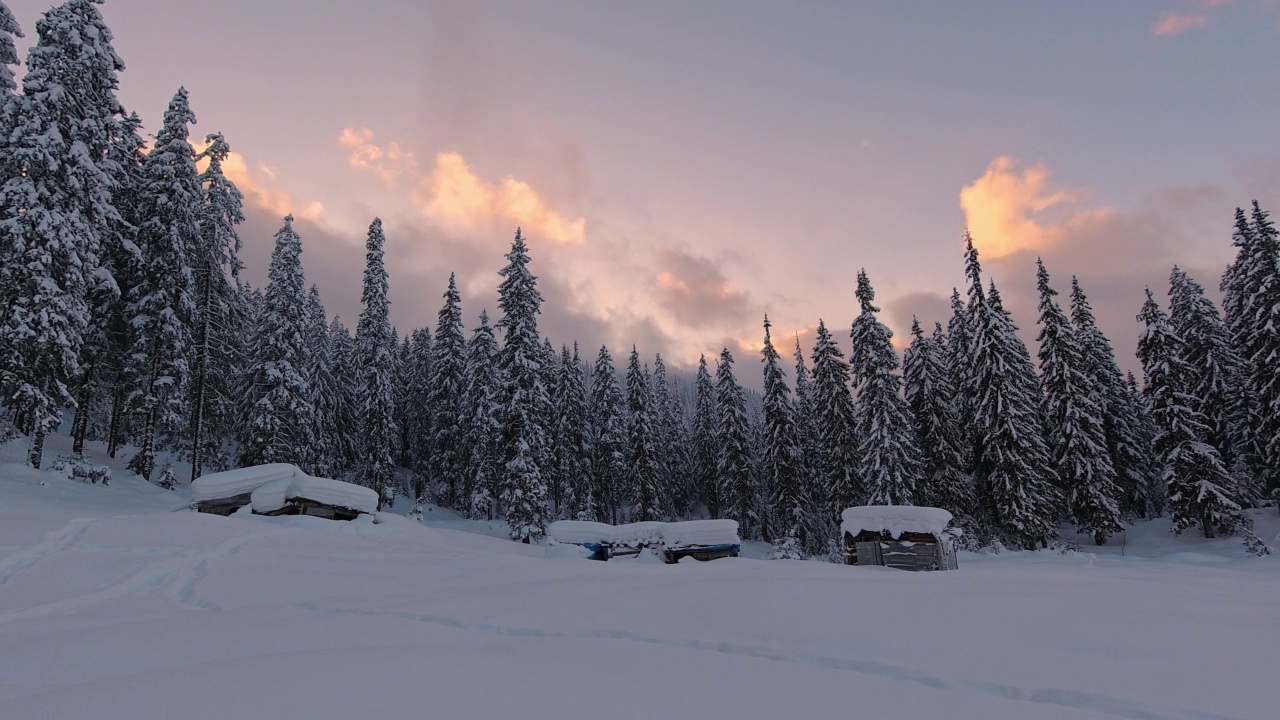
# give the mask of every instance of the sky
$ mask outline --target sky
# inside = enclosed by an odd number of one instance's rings
[[[246,194],[248,220],[241,229],[250,281],[264,283],[273,234],[287,212],[296,215],[307,276],[318,285],[327,307],[353,327],[358,314],[365,234],[373,216],[385,221],[393,321],[401,331],[434,324],[450,271],[457,273],[468,327],[483,307],[495,316],[497,277],[517,225],[523,228],[546,302],[540,329],[557,344],[579,340],[590,357],[603,342],[620,358],[633,345],[680,368],[729,346],[749,382],[757,367],[765,312],[785,355],[799,336],[808,352],[819,318],[847,345],[857,270],[866,268],[896,341],[909,340],[910,319],[945,322],[951,288],[963,284],[962,237],[967,226],[1027,340],[1035,338],[1035,258],[1040,255],[1063,294],[1077,275],[1125,368],[1135,368],[1136,320],[1146,284],[1164,296],[1170,267],[1178,263],[1214,293],[1230,258],[1234,209],[1256,199],[1267,209],[1280,204],[1280,0],[872,2],[441,2],[306,0],[107,0],[102,9],[124,63],[119,96],[154,131],[174,90],[185,85],[199,121],[192,138],[221,131],[237,154],[228,171]],[[7,0],[30,41],[48,1]]]

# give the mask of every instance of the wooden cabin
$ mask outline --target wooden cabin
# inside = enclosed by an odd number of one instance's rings
[[[962,533],[953,524],[953,518],[948,511],[937,508],[906,506],[862,506],[846,509],[842,515],[842,534],[845,562],[849,565],[875,565],[907,570],[953,570],[958,568],[955,541]]]
[[[361,514],[372,514],[376,512],[379,496],[371,489],[332,479],[311,477],[290,464],[271,464],[242,468],[203,476],[192,482],[192,495],[195,507],[200,512],[223,515],[229,515],[248,505],[254,514],[270,516],[289,515],[304,515],[336,520],[353,520]]]

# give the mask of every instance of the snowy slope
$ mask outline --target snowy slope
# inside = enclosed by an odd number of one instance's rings
[[[1121,558],[1119,545],[1094,554],[1007,553],[992,557],[963,554],[958,572],[920,574],[810,562],[728,559],[705,563],[594,562],[549,556],[552,550],[460,530],[467,524],[436,509],[424,526],[400,516],[344,523],[304,517],[211,516],[178,510],[188,499],[120,474],[107,489],[8,464],[0,464],[0,718],[468,718],[712,718],[845,717],[881,718],[1275,718],[1280,610],[1280,561],[1246,557],[1235,539],[1172,538],[1159,521],[1133,529]],[[1259,519],[1259,533],[1270,540],[1280,529],[1280,519],[1269,513]]]

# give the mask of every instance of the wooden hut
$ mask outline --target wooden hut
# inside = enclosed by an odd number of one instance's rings
[[[361,514],[372,514],[376,512],[379,496],[371,489],[332,479],[311,477],[290,464],[271,464],[244,468],[203,476],[192,482],[192,495],[197,511],[228,516],[244,506],[249,506],[254,514],[273,516],[282,515],[305,515],[337,520],[353,520]]]
[[[938,508],[905,506],[863,506],[846,509],[842,514],[842,535],[846,565],[876,565],[908,570],[955,570],[958,566],[954,541],[961,535],[961,531],[953,526],[953,518],[949,512]]]

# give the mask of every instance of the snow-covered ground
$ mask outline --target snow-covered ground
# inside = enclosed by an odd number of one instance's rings
[[[185,511],[189,490],[164,491],[118,470],[110,487],[87,485],[20,466],[21,446],[0,447],[0,718],[514,718],[1134,718],[1139,720],[1280,717],[1280,557],[1248,558],[1238,540],[1169,536],[1167,521],[1131,528],[1125,544],[1073,553],[962,554],[957,572],[919,573],[812,562],[725,559],[707,563],[593,562],[502,539],[500,523],[472,523],[438,507],[424,511],[425,525],[394,514],[349,523],[302,517],[211,516]],[[1280,518],[1273,510],[1258,515],[1258,534],[1275,546]]]

